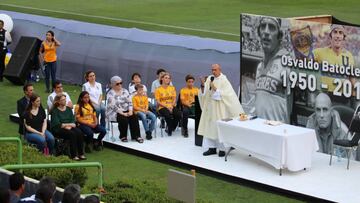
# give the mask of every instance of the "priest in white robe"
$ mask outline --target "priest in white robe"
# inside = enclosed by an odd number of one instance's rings
[[[225,75],[221,73],[221,66],[218,64],[212,64],[212,74],[206,80],[202,78],[201,85],[201,91],[199,94],[199,100],[202,111],[201,118],[199,123],[198,134],[203,136],[203,148],[209,149],[202,154],[205,156],[212,155],[217,153],[216,149],[218,148],[220,157],[225,156],[225,149],[224,145],[218,142],[218,133],[217,128],[216,121],[227,118],[231,118],[238,117],[240,113],[244,113],[243,109],[235,92],[230,83]]]

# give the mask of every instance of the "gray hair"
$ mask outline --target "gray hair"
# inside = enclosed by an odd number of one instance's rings
[[[117,82],[121,82],[122,81],[121,77],[117,76],[113,76],[110,80],[111,84],[111,86],[114,86]]]

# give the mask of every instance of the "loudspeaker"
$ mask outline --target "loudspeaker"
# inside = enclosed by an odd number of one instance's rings
[[[3,76],[13,83],[17,85],[24,85],[31,70],[36,69],[39,65],[38,55],[41,42],[38,38],[32,37],[28,37],[23,36],[20,39],[5,70]]]

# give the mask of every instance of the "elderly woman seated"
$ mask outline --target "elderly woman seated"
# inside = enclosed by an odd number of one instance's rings
[[[132,140],[135,140],[140,143],[143,143],[143,140],[140,135],[140,131],[139,124],[137,116],[133,112],[132,100],[129,93],[126,89],[122,87],[122,79],[118,76],[113,76],[110,81],[111,81],[111,86],[112,88],[107,95],[107,105],[106,114],[109,121],[118,121],[118,126],[120,133],[120,140],[123,142],[127,142],[127,133],[128,125],[130,125],[130,131]]]

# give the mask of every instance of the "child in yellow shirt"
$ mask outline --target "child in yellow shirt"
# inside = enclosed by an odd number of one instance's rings
[[[148,110],[149,107],[148,98],[145,92],[144,91],[144,86],[141,84],[136,84],[135,87],[136,93],[132,98],[134,112],[142,121],[146,135],[146,139],[151,141],[152,137],[152,132],[155,128],[156,117],[155,114]],[[150,120],[150,123],[148,123],[148,120]]]
[[[182,88],[180,92],[180,98],[182,107],[182,134],[184,137],[188,137],[188,119],[189,115],[194,115],[195,113],[195,106],[194,108],[195,96],[199,94],[198,93],[199,89],[196,87],[194,87],[194,83],[195,79],[192,75],[187,75],[185,78],[186,83],[186,87]]]
[[[76,122],[80,125],[78,126],[81,130],[86,136],[86,143],[85,150],[86,154],[91,152],[90,145],[91,144],[93,143],[93,149],[97,151],[101,150],[102,142],[102,140],[106,134],[106,130],[103,126],[99,125],[97,118],[95,109],[91,103],[90,100],[90,96],[88,92],[84,91],[80,93],[77,105],[75,106],[75,110]],[[97,139],[94,143],[93,142],[94,133],[99,133]]]

